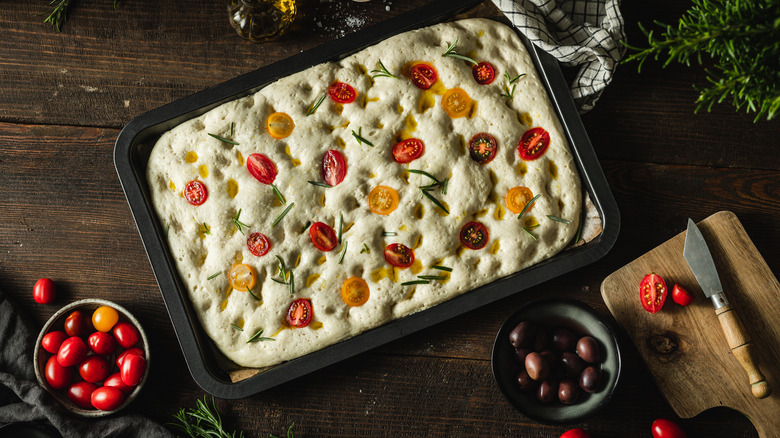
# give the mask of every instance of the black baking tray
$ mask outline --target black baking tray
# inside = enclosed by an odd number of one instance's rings
[[[539,264],[466,293],[431,308],[391,322],[297,359],[270,368],[239,382],[231,382],[228,371],[240,368],[222,355],[202,329],[178,273],[166,242],[164,226],[155,215],[145,175],[149,155],[154,142],[162,133],[223,103],[254,93],[270,82],[320,63],[337,60],[399,33],[445,21],[479,4],[482,0],[438,0],[418,9],[246,74],[140,115],[127,124],[118,136],[114,151],[115,166],[190,372],[197,384],[214,396],[227,399],[243,398],[265,390],[508,296],[596,261],[606,254],[616,241],[620,225],[619,211],[556,60],[523,39],[562,123],[580,173],[582,182],[602,219],[602,233],[587,244],[567,250]]]

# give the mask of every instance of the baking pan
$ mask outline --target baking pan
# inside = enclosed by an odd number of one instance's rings
[[[270,388],[513,294],[596,261],[606,254],[616,241],[619,229],[619,212],[557,62],[554,58],[538,50],[521,36],[533,60],[561,121],[579,169],[583,188],[588,192],[602,220],[603,233],[587,244],[567,250],[545,261],[507,277],[498,280],[428,309],[391,322],[302,357],[268,368],[249,378],[233,383],[228,372],[241,368],[221,354],[202,329],[176,268],[165,238],[164,226],[156,217],[146,179],[147,160],[154,143],[162,133],[223,103],[254,93],[270,82],[320,63],[337,60],[399,33],[444,21],[482,2],[478,0],[438,0],[421,8],[259,69],[138,116],[126,125],[117,138],[114,151],[114,163],[190,372],[197,384],[214,396],[227,399],[243,398]]]

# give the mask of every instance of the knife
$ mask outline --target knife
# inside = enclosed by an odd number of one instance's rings
[[[706,297],[711,300],[731,351],[748,374],[753,395],[759,399],[767,397],[771,394],[771,387],[758,367],[753,351],[753,345],[736,311],[729,303],[724,293],[713,259],[706,242],[697,226],[692,220],[689,218],[683,255]]]

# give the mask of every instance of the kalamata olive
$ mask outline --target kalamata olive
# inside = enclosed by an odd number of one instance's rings
[[[509,341],[515,348],[530,347],[536,338],[536,325],[530,321],[522,321],[509,333]]]
[[[600,359],[600,354],[598,345],[596,341],[593,337],[589,336],[584,336],[577,341],[576,351],[579,356],[587,363],[597,363]]]
[[[541,354],[537,352],[531,352],[526,356],[525,365],[526,370],[532,379],[538,381],[546,379],[548,376],[550,371],[550,367],[547,361],[543,358]]]
[[[579,377],[579,386],[585,391],[590,393],[595,392],[599,389],[600,382],[601,378],[601,373],[598,367],[592,366],[587,366],[582,372]]]
[[[537,382],[532,379],[524,368],[518,371],[517,378],[517,382],[519,387],[521,391],[528,392],[536,388]]]
[[[518,362],[521,366],[524,366],[526,356],[533,351],[527,348],[519,348],[514,350],[515,352],[515,356]]]
[[[569,351],[564,351],[566,352],[561,353],[561,360],[560,362],[563,373],[570,376],[578,377],[586,365],[582,359],[574,353]]]
[[[558,398],[562,404],[575,404],[579,397],[579,388],[576,382],[573,379],[567,378],[560,381],[558,388]]]
[[[552,346],[559,351],[565,351],[574,350],[576,345],[577,339],[576,335],[570,330],[566,328],[559,327],[554,329],[552,333]]]
[[[555,400],[557,396],[558,388],[558,383],[552,379],[546,379],[548,380],[543,380],[537,389],[537,399],[543,403],[550,403]]]
[[[549,342],[549,334],[547,329],[542,326],[538,326],[533,346],[534,350],[539,351],[545,350],[548,346]]]

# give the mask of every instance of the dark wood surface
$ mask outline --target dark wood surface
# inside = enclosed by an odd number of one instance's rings
[[[110,0],[76,1],[62,33],[41,22],[46,3],[12,0],[0,2],[0,285],[38,328],[63,304],[85,297],[108,298],[132,310],[152,337],[154,363],[146,389],[127,412],[145,415],[165,424],[180,407],[192,407],[204,394],[189,374],[112,163],[113,144],[123,125],[142,113],[335,38],[347,38],[354,31],[421,6],[425,0],[393,0],[389,12],[381,0],[357,3],[345,0],[300,2],[300,13],[291,32],[281,41],[258,45],[240,39],[229,25],[223,1],[122,0],[115,11]],[[706,113],[694,114],[696,93],[691,84],[705,84],[703,68],[647,63],[639,75],[635,65],[622,65],[594,110],[582,117],[621,211],[621,233],[613,250],[600,261],[539,286],[246,399],[216,401],[226,423],[256,438],[281,433],[294,421],[296,436],[490,436],[557,437],[569,427],[584,427],[597,437],[650,437],[650,423],[657,417],[675,418],[691,437],[756,437],[755,430],[743,415],[720,407],[688,420],[678,419],[662,397],[630,339],[621,332],[624,366],[617,394],[605,410],[589,420],[569,426],[545,425],[521,416],[501,395],[489,371],[492,340],[502,322],[523,303],[545,296],[571,297],[585,302],[612,321],[598,289],[604,277],[684,229],[688,216],[698,221],[721,209],[734,211],[775,274],[780,270],[780,126],[777,121],[752,123],[754,118],[723,104]],[[651,2],[624,2],[622,9],[630,42],[642,43],[636,22],[674,21],[689,5],[668,0]],[[56,305],[38,305],[32,299],[31,288],[39,277],[52,277],[59,288]],[[488,16],[497,13],[489,3],[482,8]]]

